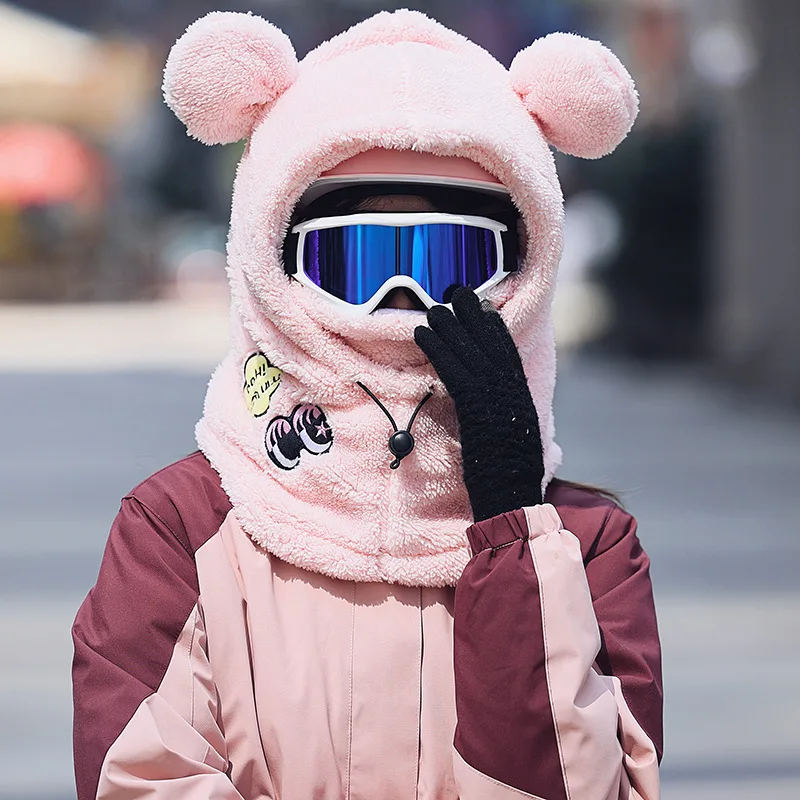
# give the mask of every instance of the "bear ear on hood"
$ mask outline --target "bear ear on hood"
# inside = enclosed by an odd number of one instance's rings
[[[638,95],[630,75],[615,55],[599,42],[568,33],[554,33],[537,40],[516,55],[510,67],[512,85],[529,112],[538,122],[548,142],[564,153],[584,158],[598,158],[611,153],[630,131],[638,112]]]
[[[228,144],[249,136],[257,120],[295,80],[298,70],[298,62],[291,41],[280,29],[258,16],[231,12],[212,12],[191,25],[171,50],[164,73],[163,92],[167,104],[186,126],[189,134],[205,144]]]

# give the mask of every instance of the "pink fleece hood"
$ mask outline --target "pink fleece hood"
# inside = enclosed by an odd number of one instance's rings
[[[390,310],[355,320],[341,316],[333,305],[283,273],[282,246],[293,207],[313,181],[350,158],[375,149],[412,151],[471,160],[506,186],[527,228],[527,251],[520,271],[496,287],[490,297],[507,323],[520,350],[541,422],[547,484],[561,461],[555,440],[552,404],[556,369],[550,305],[562,243],[562,197],[549,144],[573,155],[594,158],[610,153],[629,131],[637,112],[637,97],[629,75],[613,54],[600,44],[569,34],[547,35],[518,54],[509,71],[477,45],[416,11],[382,12],[323,44],[298,63],[288,37],[259,16],[214,12],[191,26],[173,49],[165,70],[165,98],[193,136],[210,145],[250,138],[235,183],[229,244],[229,276],[233,294],[231,350],[212,378],[197,435],[199,445],[219,473],[240,524],[257,544],[296,566],[344,579],[436,586],[454,585],[469,557],[465,530],[472,517],[462,480],[457,425],[449,397],[412,339],[419,315]],[[393,471],[387,441],[392,429],[387,419],[355,382],[370,386],[402,426],[431,386],[435,393],[415,422],[416,449]]]

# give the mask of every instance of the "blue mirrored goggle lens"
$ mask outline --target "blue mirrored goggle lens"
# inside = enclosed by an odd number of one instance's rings
[[[312,231],[306,234],[303,255],[303,269],[308,278],[323,291],[354,305],[366,303],[389,278],[400,275],[413,278],[438,303],[448,303],[454,289],[461,286],[477,289],[498,271],[498,256],[494,231],[469,225],[437,223],[402,227],[375,225],[353,225]]]

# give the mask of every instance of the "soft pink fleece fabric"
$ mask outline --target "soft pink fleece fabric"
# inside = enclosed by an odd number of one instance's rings
[[[378,14],[318,47],[298,64],[284,35],[270,24],[250,15],[215,13],[194,24],[172,50],[165,76],[165,96],[193,135],[209,143],[251,136],[235,184],[229,245],[229,274],[233,294],[231,351],[212,378],[197,435],[199,445],[219,473],[241,525],[256,542],[287,562],[337,578],[432,586],[454,585],[469,557],[465,529],[472,519],[461,473],[457,423],[449,397],[412,339],[419,315],[391,311],[356,320],[340,316],[333,305],[283,274],[281,248],[291,211],[307,187],[323,173],[356,154],[379,147],[469,158],[494,175],[509,189],[529,233],[523,269],[497,287],[490,298],[500,310],[519,347],[541,422],[547,484],[561,461],[555,440],[552,405],[556,368],[550,305],[561,248],[563,201],[548,140],[579,156],[595,157],[612,150],[627,133],[636,115],[636,94],[625,68],[601,44],[562,33],[547,37],[518,55],[510,72],[479,46],[415,11]],[[265,428],[276,415],[289,416],[298,403],[313,403],[323,408],[335,436],[332,448],[321,456],[302,455],[298,468],[284,472],[270,463],[264,444]],[[415,422],[416,449],[395,471],[389,470],[389,422],[356,385],[361,380],[379,396],[402,426],[430,385],[436,393]],[[245,402],[243,364],[259,349],[284,373],[267,414],[254,418]]]

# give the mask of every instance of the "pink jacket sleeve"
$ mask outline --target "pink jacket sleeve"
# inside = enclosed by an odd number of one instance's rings
[[[457,586],[454,623],[457,723],[454,770],[461,800],[508,800],[521,797],[561,800],[657,800],[660,793],[658,767],[661,749],[661,696],[660,651],[646,557],[637,540],[633,518],[615,506],[610,508],[597,537],[583,543],[565,529],[554,506],[546,504],[505,514],[472,526],[468,534],[474,555]]]
[[[73,673],[75,771],[79,800],[153,798],[161,800],[242,800],[226,773],[228,766],[225,741],[218,720],[217,697],[207,656],[204,624],[193,552],[198,543],[189,539],[178,508],[163,501],[156,512],[145,497],[126,497],[112,528],[96,584],[78,612],[73,631],[75,650]],[[187,508],[187,512],[192,530],[213,532],[227,508],[202,500],[203,486],[190,476],[187,466]],[[158,493],[157,479],[153,489],[141,489],[141,494]],[[190,517],[202,513],[203,519]]]

